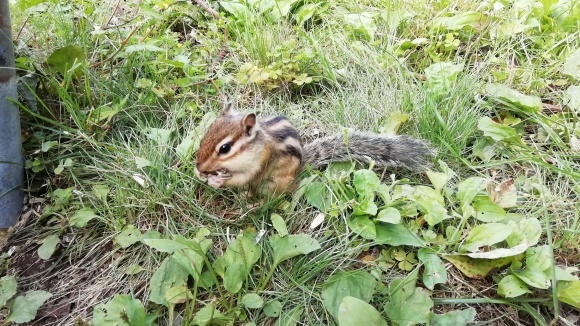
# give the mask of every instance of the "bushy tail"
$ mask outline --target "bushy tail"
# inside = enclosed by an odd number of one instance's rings
[[[310,164],[314,167],[318,167],[326,165],[332,162],[347,162],[351,160],[362,162],[367,162],[374,161],[376,166],[387,167],[405,167],[414,171],[418,171],[423,169],[429,165],[427,158],[434,154],[434,150],[426,143],[420,140],[407,136],[389,136],[357,132],[353,132],[348,134],[348,141],[344,135],[335,135],[318,139],[304,146],[304,161]]]

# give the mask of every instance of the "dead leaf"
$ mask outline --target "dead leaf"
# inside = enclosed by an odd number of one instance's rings
[[[542,103],[542,105],[544,113],[550,113],[554,114],[559,113],[563,111],[562,107],[555,105],[547,103]]]
[[[516,188],[514,184],[514,180],[510,178],[504,181],[497,186],[493,187],[493,185],[488,185],[488,193],[491,200],[498,205],[503,208],[515,207],[517,203],[517,197],[518,199]]]
[[[314,218],[314,219],[311,224],[310,227],[311,230],[315,229],[323,223],[325,219],[325,214],[321,212]]]
[[[377,258],[371,255],[366,255],[361,258],[362,263],[363,262],[368,263],[376,261]]]

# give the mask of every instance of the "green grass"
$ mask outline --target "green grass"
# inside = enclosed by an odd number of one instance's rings
[[[273,23],[274,8],[245,20],[238,19],[244,12],[231,12],[211,2],[223,15],[218,20],[190,2],[146,1],[132,3],[90,0],[58,5],[48,2],[27,9],[27,1],[15,1],[11,8],[19,75],[35,72],[39,83],[21,95],[25,158],[38,166],[27,168],[27,201],[21,223],[13,230],[1,257],[2,274],[17,275],[19,290],[45,290],[54,294],[47,305],[63,308],[40,310],[36,324],[55,325],[92,320],[94,307],[109,302],[117,293],[141,300],[147,312],[158,314],[157,324],[170,324],[176,315],[189,325],[209,302],[237,324],[273,325],[276,321],[261,310],[242,307],[242,296],[257,292],[266,302],[277,300],[283,305],[278,324],[296,309],[304,309],[299,322],[305,325],[337,325],[322,296],[331,276],[354,270],[372,273],[379,285],[367,301],[388,320],[394,318],[382,308],[394,298],[393,280],[410,275],[393,256],[393,248],[416,254],[418,248],[407,245],[392,247],[379,239],[362,238],[352,221],[361,190],[352,185],[353,174],[308,171],[332,205],[321,228],[309,229],[319,211],[312,194],[297,194],[292,198],[277,198],[258,205],[235,189],[210,189],[194,176],[195,149],[210,116],[221,108],[225,95],[243,111],[287,115],[307,140],[349,128],[380,133],[401,114],[410,115],[397,131],[429,141],[437,152],[432,169],[448,174],[438,160],[446,163],[458,176],[449,179],[441,197],[451,218],[430,227],[423,213],[403,217],[403,225],[423,240],[427,230],[446,238],[427,246],[444,255],[462,246],[473,227],[486,224],[471,217],[463,219],[457,185],[473,177],[487,177],[492,187],[513,178],[518,198],[517,206],[506,209],[509,220],[536,219],[541,223],[542,235],[538,245],[547,245],[557,266],[580,268],[579,239],[580,154],[572,148],[571,137],[580,138],[576,112],[564,94],[580,81],[562,73],[562,65],[579,45],[578,4],[567,19],[533,1],[537,9],[512,7],[502,10],[481,2],[361,1],[296,1],[289,12]],[[579,309],[555,299],[567,283],[559,282],[548,289],[529,288],[534,292],[514,298],[504,298],[496,292],[501,278],[517,272],[521,266],[497,269],[481,280],[470,279],[444,259],[449,281],[436,286],[431,296],[436,314],[476,307],[475,322],[506,324],[547,324],[554,320],[568,325]],[[168,255],[140,242],[124,248],[118,238],[131,225],[143,233],[156,230],[163,239],[194,238],[200,229],[208,228],[212,244],[204,255],[204,275],[184,283],[194,296],[170,307],[151,302],[150,281]],[[229,292],[215,262],[222,257],[238,234],[262,230],[268,231],[258,245],[263,254],[250,270],[238,294]],[[274,264],[275,254],[268,240],[276,234],[270,218],[272,213],[281,214],[291,235],[306,234],[319,242],[321,249]],[[485,84],[498,83],[551,104],[564,113],[536,112],[487,93]],[[60,72],[45,61],[56,50],[73,44],[85,52],[74,71]],[[385,185],[391,185],[390,173],[415,192],[432,185],[425,175],[402,170],[376,170]],[[520,143],[511,138],[491,139],[478,127],[484,116],[504,123],[524,141]],[[241,82],[240,67],[250,62],[260,69],[279,69],[278,79],[266,78],[258,82]],[[44,237],[57,233],[60,242],[48,263],[39,259],[36,251]],[[465,65],[456,76],[429,75],[429,67],[438,62]],[[475,10],[484,16],[455,28],[456,21],[448,21],[438,28],[433,26],[437,18],[467,15]],[[319,3],[319,10],[302,25],[298,24],[301,7]],[[83,208],[96,213],[87,225],[75,226],[74,217]],[[188,138],[194,143],[184,157],[179,153],[179,145]],[[58,174],[54,170],[68,159],[73,163]],[[369,13],[359,21],[345,18],[358,13]],[[41,147],[50,140],[58,143],[44,152]],[[375,202],[381,211],[387,204],[377,196]],[[298,87],[302,74],[313,80]],[[39,105],[26,100],[33,90]],[[447,228],[455,226],[457,238],[451,238]],[[516,26],[500,29],[511,17]],[[414,262],[411,266],[423,272],[423,262]],[[137,265],[143,270],[135,274],[126,272]],[[211,287],[203,283],[209,280],[219,282]],[[489,249],[508,246],[503,241]],[[227,55],[217,59],[225,45]],[[421,272],[418,287],[424,287]],[[509,34],[519,26],[522,32]],[[166,130],[169,137],[157,137]]]

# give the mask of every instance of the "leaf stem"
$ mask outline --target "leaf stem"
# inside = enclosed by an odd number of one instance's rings
[[[228,301],[226,299],[225,301],[225,296],[221,288],[221,284],[218,279],[216,275],[215,271],[212,267],[206,255],[203,256],[206,265],[208,269],[213,277],[215,284],[220,296],[222,302],[228,309],[232,309]]]
[[[279,263],[274,263],[272,266],[272,267],[266,277],[262,283],[262,284],[260,287],[260,291],[263,291],[271,278],[273,275],[273,274]]]
[[[545,303],[553,301],[549,298],[504,298],[500,299],[490,298],[432,298],[433,302],[440,305],[445,304],[486,304],[484,303],[491,304],[495,303],[499,304],[522,303]]]

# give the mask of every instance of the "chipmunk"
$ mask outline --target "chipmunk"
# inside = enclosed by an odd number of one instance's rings
[[[225,186],[247,188],[252,192],[267,193],[276,195],[292,191],[296,185],[295,180],[306,162],[316,169],[332,162],[347,162],[353,160],[364,162],[374,161],[376,166],[389,167],[405,167],[416,171],[426,166],[426,157],[432,153],[430,148],[426,143],[408,136],[389,136],[358,132],[349,133],[347,138],[343,135],[336,135],[325,137],[303,145],[299,133],[286,117],[280,116],[258,118],[255,113],[237,113],[229,103],[210,126],[202,139],[196,159],[195,175],[215,188]]]

